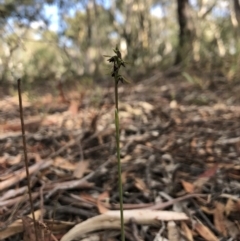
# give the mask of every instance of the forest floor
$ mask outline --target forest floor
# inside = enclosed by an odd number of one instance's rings
[[[223,82],[211,82],[205,86],[187,82],[183,77],[169,76],[160,73],[133,85],[119,85],[120,110],[120,129],[122,172],[126,226],[126,240],[136,241],[185,240],[240,240],[240,183],[240,86]],[[63,86],[64,95],[55,97],[49,93],[30,99],[23,95],[24,116],[32,194],[35,210],[35,215],[38,219],[38,241],[53,240],[69,241],[80,237],[84,240],[120,240],[117,165],[115,151],[114,104],[113,88],[92,89],[65,91]],[[31,223],[27,184],[23,156],[22,139],[19,116],[18,96],[7,96],[0,101],[0,240],[13,240],[36,241]]]

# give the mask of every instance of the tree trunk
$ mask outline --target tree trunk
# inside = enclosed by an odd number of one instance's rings
[[[240,24],[240,5],[239,0],[234,0],[234,7],[236,19],[238,23],[238,27]]]
[[[180,63],[187,57],[191,57],[193,49],[194,33],[194,25],[192,20],[191,22],[191,17],[190,6],[188,0],[177,0],[177,11],[178,15],[179,33],[179,40],[176,58],[175,61],[175,65],[179,64]]]

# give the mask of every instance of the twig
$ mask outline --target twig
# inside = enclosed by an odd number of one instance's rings
[[[165,224],[162,220],[161,223],[162,221],[162,225],[159,231],[156,235],[153,241],[156,241],[161,240],[161,236],[164,230],[166,229]]]
[[[50,206],[46,205],[44,207],[46,210],[53,211],[51,210],[55,209],[55,212],[58,213],[72,214],[80,216],[86,218],[90,218],[94,216],[94,213],[88,210],[80,209],[77,207],[66,206],[58,205],[55,207],[55,204],[54,206]]]
[[[48,193],[46,197],[47,199],[55,193],[56,191],[61,190],[71,189],[78,186],[83,184],[87,182],[87,180],[88,180],[94,176],[100,169],[108,165],[112,160],[110,157],[106,162],[99,166],[99,168],[95,171],[92,172],[86,176],[79,180],[67,181],[68,182],[59,183],[53,190]]]
[[[157,203],[151,207],[148,208],[151,210],[158,210],[163,209],[172,205],[178,202],[183,201],[190,198],[199,197],[203,197],[207,195],[203,194],[189,194],[187,195],[186,195],[182,197],[177,198],[163,203],[162,202],[158,203]]]
[[[14,175],[8,179],[4,181],[0,182],[0,191],[1,191],[15,184],[16,183],[20,182],[20,181],[34,173],[34,172],[39,171],[50,166],[52,164],[52,160],[47,161],[42,160],[42,161],[36,163],[28,168],[28,173],[24,171],[24,169],[19,170],[15,172],[14,171]],[[31,188],[31,185],[30,186]]]
[[[35,233],[36,240],[38,241],[37,229],[37,225],[35,217],[33,201],[32,197],[31,190],[30,176],[28,166],[28,161],[26,145],[25,130],[24,126],[23,111],[22,104],[21,87],[21,81],[22,80],[18,79],[18,87],[19,105],[20,117],[21,123],[22,135],[23,147],[24,155],[25,169],[26,167],[27,182],[29,195],[29,199],[31,208],[31,211],[33,218]]]
[[[24,195],[10,199],[6,200],[0,202],[0,207],[10,207],[16,203],[22,202],[21,201],[23,198],[24,200],[24,202],[27,198],[27,196],[25,196],[25,193]],[[39,193],[37,192],[32,194],[33,199],[39,196]]]
[[[142,241],[144,240],[140,237],[139,236],[136,222],[134,218],[131,218],[130,221],[131,226],[132,230],[132,233],[135,241]]]
[[[203,219],[208,226],[216,235],[221,236],[221,233],[216,229],[212,223],[207,217],[201,210],[198,206],[194,200],[192,200],[192,202],[196,209],[196,211]]]
[[[77,225],[73,228],[61,238],[61,241],[69,241],[77,239],[81,236],[90,232],[99,230],[112,229],[117,229],[121,228],[120,214],[119,211],[109,211],[101,215],[96,216],[85,221]],[[141,225],[158,225],[161,220],[167,221],[174,220],[189,220],[188,216],[185,213],[169,211],[159,211],[144,209],[139,210],[139,209],[133,210],[126,210],[124,213],[124,224],[129,224],[131,218],[135,218],[136,224]]]

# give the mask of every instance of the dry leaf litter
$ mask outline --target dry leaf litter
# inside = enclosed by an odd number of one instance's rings
[[[180,78],[166,78],[161,74],[134,85],[119,85],[120,106],[120,130],[122,173],[124,200],[126,240],[136,241],[185,240],[239,240],[240,181],[240,102],[237,87],[227,88],[226,84],[219,84],[212,90],[197,87],[185,82]],[[24,95],[24,115],[32,193],[37,220],[38,241],[53,240],[120,240],[119,198],[118,193],[117,166],[115,150],[114,103],[113,88],[103,88],[99,97],[94,90],[67,92],[65,98],[56,98],[46,94],[31,102]],[[0,240],[36,240],[30,209],[24,163],[17,97],[5,97],[0,102]]]

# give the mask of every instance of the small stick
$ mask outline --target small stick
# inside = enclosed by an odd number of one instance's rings
[[[31,208],[31,211],[33,219],[34,226],[35,232],[36,241],[38,241],[37,229],[37,225],[35,217],[33,201],[31,191],[30,177],[29,173],[28,164],[28,159],[27,154],[26,143],[25,132],[23,114],[22,102],[21,89],[21,79],[18,79],[18,87],[19,105],[20,117],[21,123],[22,135],[23,147],[24,155],[24,159],[26,171],[27,179],[27,183],[29,195],[30,204]]]
[[[165,202],[162,203],[162,202],[157,203],[154,205],[148,208],[148,209],[153,210],[160,210],[168,207],[176,203],[186,200],[190,198],[199,197],[203,197],[207,196],[204,194],[200,194],[194,193],[192,194],[188,194],[184,196],[173,199],[169,201]]]

